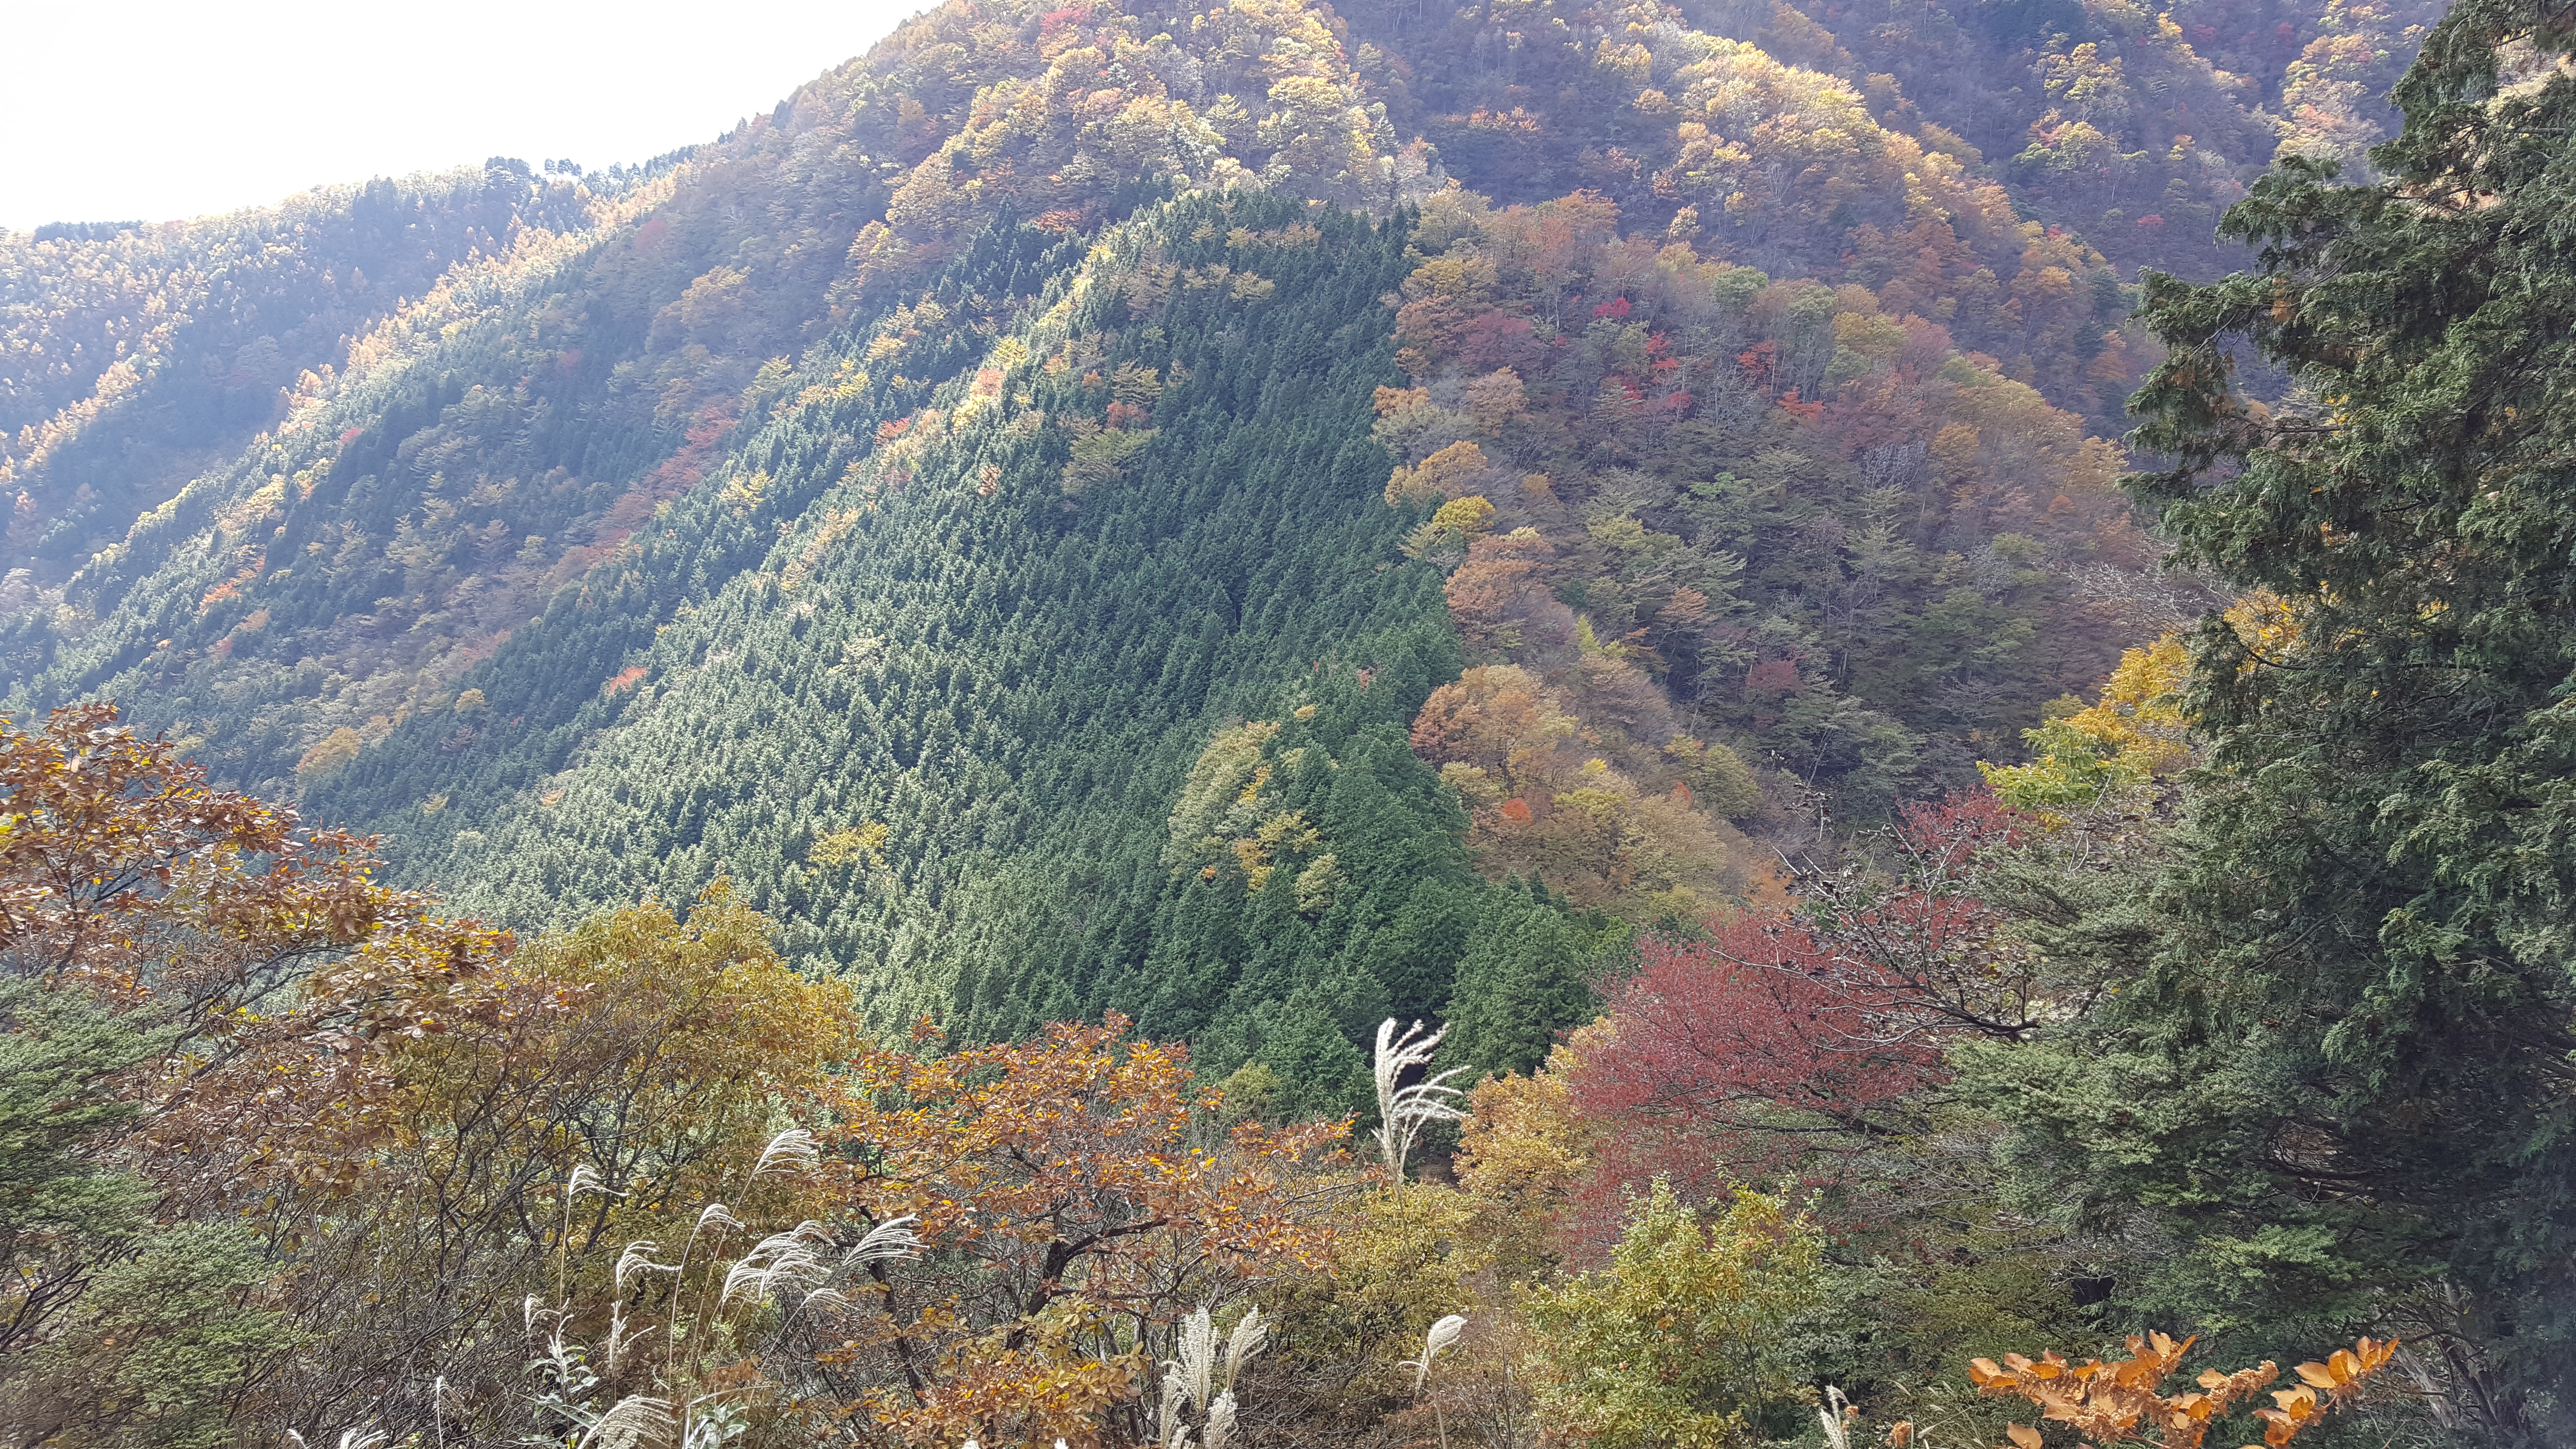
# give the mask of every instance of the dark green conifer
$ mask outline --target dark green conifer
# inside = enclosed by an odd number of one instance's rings
[[[2306,1320],[2417,1337],[2460,1413],[2503,1443],[2567,1443],[2576,1381],[2576,1114],[2570,1092],[2576,988],[2576,463],[2576,76],[2559,67],[2576,40],[2565,11],[2520,0],[2463,0],[2396,92],[2404,134],[2374,154],[2385,180],[2355,187],[2317,163],[2288,161],[2227,216],[2225,233],[2259,249],[2256,269],[2203,288],[2151,277],[2145,314],[2171,352],[2137,400],[2141,443],[2175,465],[2140,482],[2185,559],[2284,602],[2290,637],[2265,644],[2213,618],[2199,632],[2193,701],[2213,751],[2182,844],[2116,1005],[2078,1050],[2021,1056],[2000,1096],[2059,1173],[2048,1181],[2103,1207],[2145,1203],[2180,1225],[2174,1269],[2160,1286],[2210,1322]],[[2244,399],[2232,366],[2248,346],[2291,384],[2272,409]]]
[[[1573,919],[1531,894],[1497,891],[1468,938],[1449,1005],[1442,1065],[1465,1065],[1475,1074],[1531,1071],[1545,1060],[1558,1031],[1589,1016],[1598,1005],[1589,980],[1597,964],[1594,940]]]

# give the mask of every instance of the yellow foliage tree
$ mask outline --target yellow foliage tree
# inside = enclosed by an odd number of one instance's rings
[[[1439,448],[1416,465],[1395,467],[1385,488],[1385,500],[1392,506],[1424,503],[1434,498],[1453,499],[1469,496],[1489,466],[1485,453],[1472,441],[1458,441]]]
[[[1496,513],[1494,505],[1482,495],[1470,495],[1443,503],[1432,517],[1410,535],[1400,547],[1409,558],[1430,559],[1448,568],[1464,561],[1471,544],[1491,531]]]
[[[2035,757],[2021,766],[1978,765],[1991,790],[2005,803],[2050,818],[2063,809],[2090,805],[2181,769],[2190,762],[2189,719],[2182,700],[2193,667],[2190,655],[2179,634],[2167,634],[2149,646],[2127,650],[2094,704],[2050,720],[2023,734]],[[2295,624],[2281,600],[2255,595],[2233,605],[2222,617],[2260,655],[2274,655],[2296,643]]]
[[[364,741],[355,728],[343,727],[331,732],[307,751],[297,763],[296,772],[300,777],[317,778],[343,767],[356,759]]]
[[[2189,659],[2179,636],[2168,634],[2148,647],[2127,649],[2096,703],[2023,732],[2035,758],[2023,765],[2000,767],[1980,761],[1979,770],[1998,798],[2015,807],[2043,813],[2085,805],[2178,768],[2188,757],[2186,718],[2180,704],[2180,692],[2189,674]]]
[[[830,832],[817,837],[809,849],[808,861],[816,866],[827,869],[854,863],[861,863],[871,868],[883,869],[886,863],[884,849],[889,836],[889,828],[884,822],[869,822],[862,825]]]
[[[1607,1046],[1615,1029],[1606,1017],[1578,1028],[1551,1049],[1544,1067],[1529,1075],[1508,1074],[1489,1078],[1470,1090],[1470,1114],[1461,1127],[1461,1145],[1453,1164],[1461,1189],[1484,1207],[1481,1229],[1490,1243],[1497,1275],[1510,1282],[1531,1282],[1543,1276],[1557,1261],[1556,1235],[1592,1165],[1599,1127],[1577,1109],[1570,1083],[1585,1054]]]

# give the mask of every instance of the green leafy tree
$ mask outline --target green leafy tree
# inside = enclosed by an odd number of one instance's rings
[[[1757,1442],[1764,1407],[1790,1407],[1795,1382],[1784,1333],[1792,1317],[1820,1302],[1823,1233],[1779,1198],[1743,1189],[1704,1216],[1677,1200],[1669,1184],[1659,1179],[1633,1216],[1606,1269],[1533,1294],[1529,1310],[1542,1344],[1533,1364],[1543,1378],[1537,1396],[1542,1418],[1606,1449],[1665,1444],[1689,1449]]]

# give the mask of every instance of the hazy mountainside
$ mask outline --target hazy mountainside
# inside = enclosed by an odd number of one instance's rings
[[[59,581],[203,469],[330,387],[353,342],[470,257],[507,253],[527,230],[564,230],[587,224],[597,200],[514,162],[404,181],[322,189],[271,210],[165,224],[45,228],[33,234],[0,233],[0,484],[13,502],[7,537],[14,606],[24,607],[26,590]]]
[[[1767,873],[1733,821],[1777,833],[1950,788],[2189,603],[2155,582],[2101,433],[2143,362],[2116,269],[2079,234],[2021,220],[2002,175],[1868,77],[1854,83],[1648,6],[1415,11],[1242,1],[1217,11],[942,7],[719,143],[608,186],[489,168],[477,184],[522,208],[256,420],[261,434],[139,517],[9,622],[16,707],[112,696],[231,778],[386,835],[403,870],[522,925],[731,873],[806,965],[860,969],[881,1012],[953,1008],[981,1035],[1116,1006],[1229,1060],[1310,1057],[1350,1081],[1351,1037],[1385,1011],[1490,1017],[1489,1060],[1519,1060],[1570,1012],[1597,933],[1760,893]],[[108,279],[160,276],[136,249],[170,229],[12,245]],[[279,275],[356,276],[361,240],[275,244]],[[75,311],[11,277],[10,304],[58,332]],[[30,487],[28,509],[69,540],[75,514]],[[187,373],[213,344],[180,330],[166,374]],[[1493,929],[1534,909],[1564,928]],[[170,433],[223,451],[220,427]]]
[[[2275,156],[2296,153],[2333,158],[2355,178],[2368,173],[2367,147],[2394,134],[2398,117],[2385,97],[2446,7],[2423,0],[2331,0],[2327,4],[2200,0],[2160,8],[2105,0],[2034,0],[1964,5],[1855,0],[1803,9],[1748,0],[1694,0],[1684,12],[1717,33],[1755,41],[1784,60],[1837,74],[1859,90],[1880,120],[1987,163],[2025,217],[2075,230],[2119,265],[2201,275],[2243,264],[2243,254],[2216,236],[2214,222]]]

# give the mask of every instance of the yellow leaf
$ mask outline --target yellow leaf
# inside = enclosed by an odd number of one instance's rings
[[[2042,1444],[2042,1437],[2037,1430],[2018,1424],[2009,1424],[2006,1431],[2008,1436],[2019,1449],[2039,1449]]]
[[[2309,1362],[2297,1365],[2296,1372],[2308,1384],[2320,1389],[2332,1389],[2342,1380],[2348,1378],[2349,1374],[2338,1374],[2332,1371],[2327,1364]],[[2339,1350],[2336,1356],[2343,1357],[2345,1352]]]

